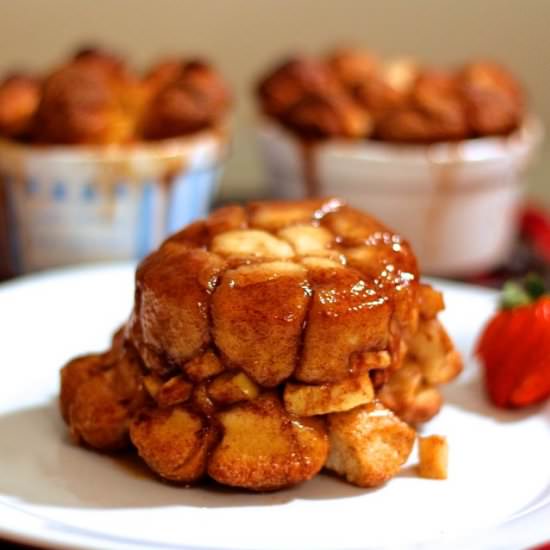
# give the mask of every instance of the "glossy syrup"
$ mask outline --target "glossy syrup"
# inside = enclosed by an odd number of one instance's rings
[[[301,158],[303,178],[305,189],[305,196],[309,198],[319,197],[321,190],[317,162],[318,157],[317,153],[318,143],[313,141],[307,141],[303,140],[299,142],[300,144]]]

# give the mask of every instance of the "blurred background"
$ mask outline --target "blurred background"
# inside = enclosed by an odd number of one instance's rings
[[[60,61],[77,46],[84,43],[104,44],[129,56],[139,67],[164,54],[195,52],[212,59],[230,81],[237,99],[235,147],[221,186],[221,199],[242,198],[265,195],[266,189],[251,127],[255,116],[250,92],[256,77],[274,61],[296,50],[313,53],[324,51],[337,44],[344,43],[367,47],[389,56],[405,54],[433,63],[445,65],[473,58],[486,57],[502,61],[522,80],[529,92],[534,109],[550,128],[550,72],[547,67],[548,23],[550,19],[550,3],[546,0],[465,0],[458,2],[447,0],[387,0],[383,2],[368,0],[242,0],[215,1],[163,0],[96,0],[92,2],[68,0],[3,0],[2,5],[2,31],[0,35],[0,72],[14,68],[43,69]],[[531,171],[529,190],[531,196],[546,204],[550,202],[550,158],[545,147]]]
[[[231,153],[225,164],[226,138],[217,133],[209,143],[182,145],[178,178],[161,155],[149,150],[145,164],[126,150],[126,161],[145,169],[131,186],[104,155],[92,164],[73,147],[70,170],[51,148],[42,159],[31,149],[12,152],[10,143],[2,147],[3,191],[0,185],[0,278],[63,265],[93,261],[143,257],[168,235],[208,211],[222,165],[223,175],[216,203],[273,196],[286,185],[291,190],[283,196],[294,198],[305,194],[306,164],[302,145],[292,141],[294,159],[282,139],[269,137],[262,162],[257,136],[258,116],[253,94],[258,77],[291,54],[323,54],[340,45],[371,49],[385,59],[405,56],[436,67],[456,67],[473,60],[494,60],[505,65],[527,90],[529,109],[550,129],[550,77],[546,57],[550,2],[546,0],[461,0],[385,0],[231,0],[225,1],[147,0],[20,0],[2,3],[2,31],[0,35],[0,76],[15,71],[45,73],[64,62],[78,47],[95,45],[114,50],[140,71],[164,56],[197,56],[211,61],[227,80],[236,102],[231,114]],[[511,152],[517,146],[503,138],[497,147],[500,160],[491,159],[478,170],[479,158],[457,161],[449,148],[446,161],[434,170],[430,149],[422,149],[424,173],[419,175],[415,192],[413,175],[395,147],[384,161],[386,176],[378,171],[379,159],[369,159],[368,144],[363,144],[360,168],[353,168],[353,149],[347,151],[343,162],[328,162],[332,172],[321,174],[324,161],[316,151],[315,172],[329,183],[319,190],[320,195],[340,195],[377,216],[412,241],[424,272],[498,286],[506,279],[534,270],[545,274],[550,283],[550,217],[545,210],[550,202],[550,160],[548,140],[540,147],[528,145],[536,153],[533,164],[523,163],[523,152]],[[527,201],[520,195],[527,166]],[[60,108],[53,106],[53,127],[58,124]],[[448,188],[449,169],[458,168]],[[162,184],[168,176],[177,182],[171,186]],[[386,175],[400,188],[387,185]],[[270,189],[267,175],[273,176]]]

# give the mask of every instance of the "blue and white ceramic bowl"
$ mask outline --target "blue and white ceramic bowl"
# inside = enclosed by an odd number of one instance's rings
[[[141,258],[160,244],[164,238],[186,224],[207,214],[216,189],[228,148],[226,131],[215,130],[189,137],[133,145],[87,146],[26,146],[9,142],[0,142],[0,172],[2,176],[0,191],[0,273],[17,274],[75,263]]]

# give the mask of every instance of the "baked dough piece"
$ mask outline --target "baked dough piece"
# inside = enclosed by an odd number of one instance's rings
[[[189,484],[208,476],[223,484],[259,491],[274,490],[309,480],[325,466],[357,485],[371,488],[390,479],[407,458],[416,434],[408,424],[423,421],[438,413],[442,400],[437,388],[458,374],[462,362],[436,315],[443,309],[442,295],[420,282],[416,259],[408,244],[375,219],[334,199],[286,203],[266,202],[226,207],[172,236],[137,268],[134,309],[123,331],[118,331],[110,352],[74,359],[62,370],[61,411],[76,439],[103,451],[127,446],[130,441],[150,468],[167,481]]]

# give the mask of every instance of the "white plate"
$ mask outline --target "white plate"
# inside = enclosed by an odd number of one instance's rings
[[[550,405],[519,412],[502,412],[490,407],[483,394],[475,363],[469,359],[467,369],[460,379],[445,390],[446,404],[441,414],[423,428],[426,433],[447,434],[450,444],[450,468],[448,481],[421,480],[414,473],[415,455],[400,474],[381,489],[366,491],[324,475],[291,490],[261,495],[210,488],[183,489],[163,484],[125,461],[78,448],[69,442],[57,409],[58,369],[70,356],[105,347],[112,331],[130,311],[133,289],[133,266],[125,264],[78,269],[36,276],[0,287],[0,536],[50,547],[107,548],[279,549],[440,548],[521,548],[550,539]],[[445,291],[448,309],[442,317],[465,358],[469,358],[475,337],[493,309],[494,293],[472,287],[437,283]]]

